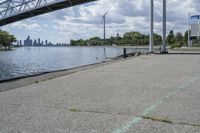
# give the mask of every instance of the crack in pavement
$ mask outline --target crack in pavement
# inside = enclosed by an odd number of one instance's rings
[[[142,118],[142,119],[151,120],[153,121],[165,123],[175,125],[173,124],[177,125],[181,125],[188,126],[196,127],[200,128],[200,124],[194,124],[182,122],[174,122],[168,119],[160,117],[146,116],[136,116]]]
[[[91,113],[102,114],[106,114],[110,115],[108,114],[112,115],[110,114],[118,115],[131,116],[129,117],[134,116],[127,113],[112,113],[104,111],[90,110],[85,110],[73,107],[68,107],[70,108],[66,107],[59,107],[55,105],[55,106],[39,105],[22,104],[17,104],[3,103],[4,105],[11,106],[23,106],[32,107],[36,107],[40,108],[40,107],[48,109],[59,109],[63,110],[62,109],[70,112],[77,113]],[[1,103],[0,105],[2,105]]]
[[[136,116],[136,117],[148,120],[157,121],[155,122],[160,122],[168,124],[172,124],[188,126],[196,127],[200,128],[200,124],[180,122],[174,122],[168,119],[160,117],[154,116],[155,117],[151,116],[141,116],[133,115],[126,113],[112,113],[104,111],[90,110],[82,110],[77,108],[57,107],[55,106],[53,107],[44,105],[40,106],[36,105],[20,104],[7,104],[5,105],[18,106],[22,106],[37,107],[41,107],[49,109],[63,109],[73,113],[90,113],[101,114],[105,114],[112,115],[110,114],[116,115],[120,115],[132,117],[132,116]]]

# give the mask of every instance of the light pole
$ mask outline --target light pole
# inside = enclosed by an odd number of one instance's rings
[[[164,53],[168,53],[166,50],[166,0],[163,0],[163,35],[162,46],[161,53],[166,54]]]
[[[154,23],[153,25],[154,21],[154,0],[150,0],[150,29],[149,44],[149,53],[153,53],[153,50],[154,40],[153,37],[154,39],[153,35]]]
[[[190,44],[190,20],[191,16],[189,12],[188,15],[188,46],[192,46]]]

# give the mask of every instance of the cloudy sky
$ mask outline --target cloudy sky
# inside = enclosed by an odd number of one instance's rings
[[[149,0],[100,0],[98,1],[83,5],[73,7],[51,13],[46,14],[4,26],[3,29],[8,31],[15,35],[19,39],[24,40],[29,34],[33,40],[34,39],[40,37],[44,40],[47,39],[53,42],[67,42],[71,39],[89,38],[93,36],[97,36],[102,37],[103,33],[102,28],[102,16],[106,11],[110,11],[107,17],[107,37],[114,36],[118,33],[121,35],[126,32],[131,31],[138,31],[143,33],[148,34],[149,24]],[[187,29],[187,20],[188,12],[197,13],[200,8],[200,0],[167,0],[167,27],[168,31],[174,29],[172,30],[183,32]],[[162,0],[155,0],[155,32],[160,34],[162,26]]]

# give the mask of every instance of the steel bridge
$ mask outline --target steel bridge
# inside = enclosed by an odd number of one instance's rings
[[[94,1],[96,0],[0,0],[0,26],[6,25],[14,22],[22,20],[28,18],[54,11],[65,8],[81,4]]]

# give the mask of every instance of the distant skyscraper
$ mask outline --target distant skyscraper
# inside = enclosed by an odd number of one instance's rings
[[[31,40],[29,35],[25,41],[24,39],[24,46],[32,46],[32,40]]]
[[[65,46],[69,45],[65,43],[55,43],[55,44],[47,40],[43,41],[39,38],[34,40],[31,40],[30,36],[28,34],[28,38],[27,36],[26,40],[24,40],[24,46]],[[22,45],[22,41],[21,40],[17,43],[20,45]]]
[[[40,38],[38,38],[38,45],[41,45]]]
[[[48,40],[45,40],[45,45],[48,45]]]
[[[22,41],[20,39],[20,46],[22,46]]]
[[[33,43],[34,46],[37,46],[37,43],[36,38]]]

